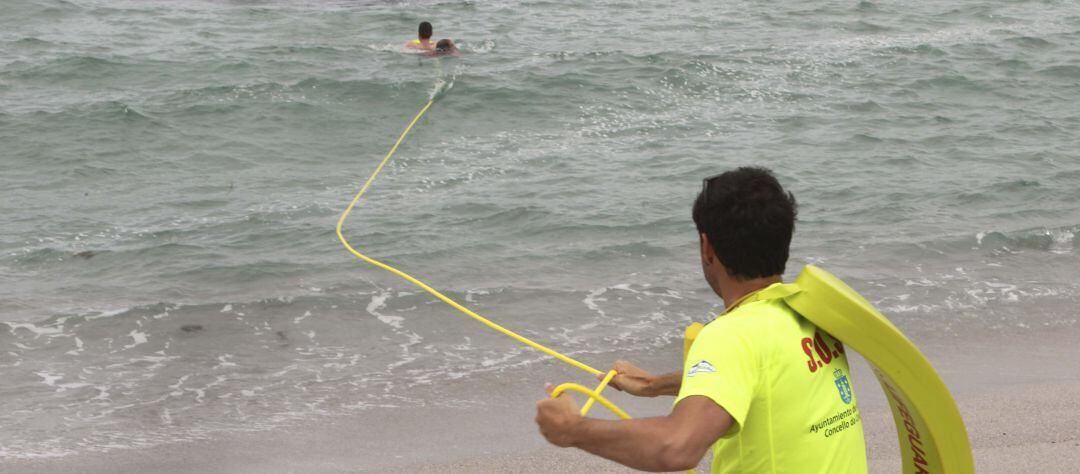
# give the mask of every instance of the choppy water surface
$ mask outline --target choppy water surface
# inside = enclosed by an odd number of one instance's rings
[[[439,381],[469,376],[491,381],[542,358],[482,328],[413,288],[357,261],[342,250],[332,231],[337,215],[438,81],[451,85],[350,220],[347,234],[367,252],[410,271],[494,319],[594,363],[677,341],[681,326],[720,309],[701,281],[689,205],[702,177],[744,163],[772,167],[800,200],[801,212],[789,273],[816,262],[845,277],[906,329],[963,332],[968,328],[1074,325],[1080,296],[1080,139],[1080,7],[1074,2],[514,2],[318,2],[14,0],[0,18],[0,341],[0,459],[51,456],[145,445],[380,407],[479,403],[467,393],[432,395]],[[433,62],[399,48],[425,18],[462,45],[462,58]]]

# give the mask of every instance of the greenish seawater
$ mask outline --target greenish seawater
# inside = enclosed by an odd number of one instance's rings
[[[847,2],[191,1],[17,0],[5,2],[0,20],[0,410],[0,459],[58,455],[195,438],[378,407],[446,403],[424,395],[427,386],[467,376],[489,381],[543,359],[345,253],[332,232],[336,217],[438,83],[448,88],[350,219],[347,234],[365,252],[399,266],[501,323],[599,365],[620,354],[673,344],[685,324],[717,312],[721,303],[703,287],[689,207],[703,177],[740,165],[770,166],[801,203],[789,275],[814,262],[844,277],[906,330],[962,334],[973,327],[1015,330],[1076,324],[1080,285],[1080,5],[1070,1]],[[462,57],[433,61],[401,48],[422,19],[461,45]]]

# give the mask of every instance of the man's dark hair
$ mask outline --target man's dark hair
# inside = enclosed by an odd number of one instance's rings
[[[699,233],[705,234],[720,261],[734,278],[743,280],[782,274],[785,269],[797,214],[797,206],[794,196],[784,190],[770,170],[756,167],[742,167],[708,179],[693,205],[692,216]]]
[[[433,27],[431,23],[425,21],[420,23],[419,26],[418,35],[420,39],[429,39],[433,34]]]

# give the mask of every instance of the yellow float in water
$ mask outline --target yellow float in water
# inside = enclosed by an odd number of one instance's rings
[[[970,474],[974,472],[972,453],[964,424],[954,400],[937,373],[916,346],[867,301],[837,277],[814,265],[807,265],[793,283],[774,286],[756,299],[782,298],[790,307],[817,326],[859,353],[867,360],[884,391],[894,416],[905,474],[940,473]],[[688,351],[702,326],[697,323],[687,328],[683,351]]]

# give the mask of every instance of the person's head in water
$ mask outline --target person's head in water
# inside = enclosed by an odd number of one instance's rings
[[[755,167],[744,167],[704,179],[703,187],[693,204],[692,217],[701,239],[702,261],[707,278],[715,289],[716,274],[710,275],[710,260],[714,255],[731,279],[742,281],[782,275],[785,269],[797,214],[797,205],[793,195],[785,191],[769,170]]]
[[[450,39],[442,39],[437,42],[434,51],[435,55],[455,55],[459,52],[456,46]]]
[[[433,45],[431,41],[431,37],[433,33],[433,28],[431,23],[425,21],[420,23],[418,31],[418,38],[411,40],[406,43],[406,47],[413,49],[429,50],[433,49]]]

